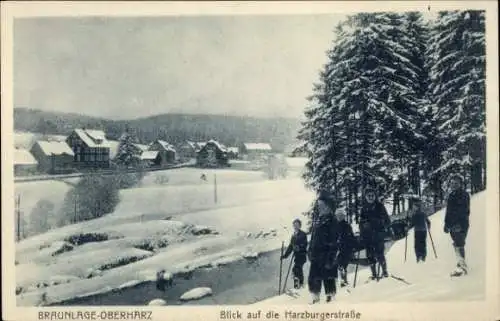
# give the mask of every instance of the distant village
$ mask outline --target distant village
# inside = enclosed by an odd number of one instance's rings
[[[67,136],[52,137],[36,139],[27,150],[16,147],[14,158],[14,172],[15,176],[33,175],[38,173],[53,174],[60,174],[92,170],[114,169],[114,161],[118,153],[120,141],[106,139],[105,131],[93,129],[76,128]],[[228,147],[215,140],[200,142],[186,141],[175,146],[163,140],[158,139],[147,144],[133,143],[133,153],[139,161],[138,166],[142,168],[161,168],[184,163],[192,162],[195,166],[205,168],[221,168],[230,166],[230,160],[239,161],[262,161],[269,158],[275,153],[269,143],[262,142],[254,143],[244,143],[239,146],[232,146]],[[289,156],[300,156],[293,153],[294,148],[291,147],[284,152]]]

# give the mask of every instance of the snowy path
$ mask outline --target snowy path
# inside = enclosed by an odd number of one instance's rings
[[[365,283],[369,276],[369,270],[362,271],[358,275],[357,287],[349,294],[340,290],[337,296],[338,301],[347,302],[418,302],[441,301],[474,300],[484,300],[486,288],[485,276],[486,272],[485,237],[486,194],[482,193],[472,197],[471,212],[471,225],[467,241],[466,253],[470,271],[468,276],[461,278],[451,278],[449,274],[456,264],[455,256],[449,235],[443,233],[444,212],[440,211],[431,217],[432,234],[438,256],[436,260],[429,237],[428,239],[428,254],[426,264],[416,264],[414,255],[413,230],[409,232],[407,262],[404,262],[404,239],[395,243],[387,255],[388,266],[389,272],[408,281],[410,285],[391,278],[381,280],[380,283],[375,282]],[[257,304],[310,304],[310,296],[307,289],[301,290],[299,299],[294,299],[287,295],[278,296],[260,302]]]

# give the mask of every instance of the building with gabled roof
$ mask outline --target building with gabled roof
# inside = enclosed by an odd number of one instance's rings
[[[227,149],[221,144],[214,140],[210,140],[204,145],[200,151],[198,151],[196,161],[197,166],[204,167],[225,167],[229,166]]]
[[[91,168],[109,168],[110,164],[110,149],[111,145],[106,138],[104,131],[92,129],[74,129],[72,133],[67,137],[66,141],[74,153],[74,163],[76,167]]]
[[[70,171],[73,167],[74,157],[75,155],[73,151],[65,141],[45,141],[39,140],[34,143],[29,152],[34,156],[38,163],[38,167],[39,171],[50,173],[63,172]]]
[[[250,159],[256,159],[266,157],[273,152],[271,145],[268,143],[243,143],[241,146],[240,150],[240,154],[242,154],[245,158]]]
[[[163,140],[157,139],[150,144],[148,148],[148,151],[157,151],[159,154],[160,166],[163,165],[175,163],[177,159],[177,154],[176,150],[174,146]]]

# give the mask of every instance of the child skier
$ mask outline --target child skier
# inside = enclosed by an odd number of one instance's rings
[[[334,213],[335,205],[335,199],[327,192],[321,191],[314,208],[312,225],[311,230],[311,238],[308,251],[309,260],[311,263],[308,281],[309,289],[312,295],[312,304],[319,303],[322,285],[324,286],[326,297],[326,302],[331,302],[336,293],[337,266],[335,265],[335,261],[337,254],[338,226]]]
[[[282,257],[282,259],[286,259],[293,251],[294,255],[294,263],[292,271],[294,279],[294,288],[298,289],[302,287],[304,282],[303,266],[306,262],[307,250],[307,243],[308,245],[307,237],[305,232],[301,230],[302,222],[298,219],[294,219],[293,224],[294,232],[291,238],[290,243]]]
[[[421,262],[419,261],[425,262],[427,251],[426,240],[427,242],[427,232],[431,225],[430,221],[425,213],[422,208],[422,203],[420,197],[413,197],[412,200],[413,204],[411,210],[412,215],[411,218],[411,224],[414,228],[414,246],[416,257],[417,263]]]
[[[340,273],[340,279],[341,277],[340,286],[344,287],[348,284],[347,277],[347,268],[352,258],[355,240],[354,234],[351,226],[346,220],[346,214],[344,209],[337,209],[335,214],[338,222],[338,231],[339,235],[338,244],[338,253],[337,258],[338,270]]]
[[[390,226],[390,219],[384,205],[379,200],[378,202],[374,188],[368,187],[365,190],[365,201],[361,209],[359,220],[360,232],[361,237],[365,246],[367,257],[370,264],[371,274],[372,272],[371,279],[378,279],[378,274],[376,270],[376,263],[379,263],[382,269],[382,277],[388,277],[387,266],[385,256],[385,236],[386,236]]]
[[[451,276],[459,276],[467,274],[468,270],[465,258],[465,243],[469,227],[470,203],[470,198],[463,185],[463,179],[460,175],[455,175],[450,178],[451,193],[448,195],[445,217],[444,228],[444,233],[450,233],[457,258],[457,264],[456,269],[452,271]]]

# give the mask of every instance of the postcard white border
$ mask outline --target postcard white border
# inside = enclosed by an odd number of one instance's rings
[[[498,84],[498,9],[496,1],[351,1],[311,2],[130,2],[25,2],[9,1],[2,3],[1,19],[2,27],[2,97],[1,120],[2,164],[2,315],[4,320],[37,320],[38,311],[77,311],[83,308],[24,308],[15,306],[14,226],[13,173],[13,124],[12,43],[13,19],[22,17],[51,16],[115,16],[202,15],[224,15],[327,14],[357,12],[427,10],[429,5],[432,11],[460,9],[486,9],[487,75],[487,161],[488,165],[487,218],[487,276],[486,302],[406,303],[394,303],[344,304],[338,301],[338,306],[345,310],[353,308],[362,313],[362,320],[470,320],[489,320],[500,319],[499,307],[500,297],[499,269],[500,265],[499,248],[499,205],[498,114],[499,107]],[[144,307],[143,310],[153,311],[154,320],[219,320],[219,312],[224,306],[205,306],[169,307]],[[283,312],[285,306],[230,306],[243,312],[272,309]],[[124,310],[131,310],[126,307],[88,307],[85,311]],[[336,310],[330,306],[315,306],[314,311],[329,311]],[[141,308],[133,307],[135,311]]]

